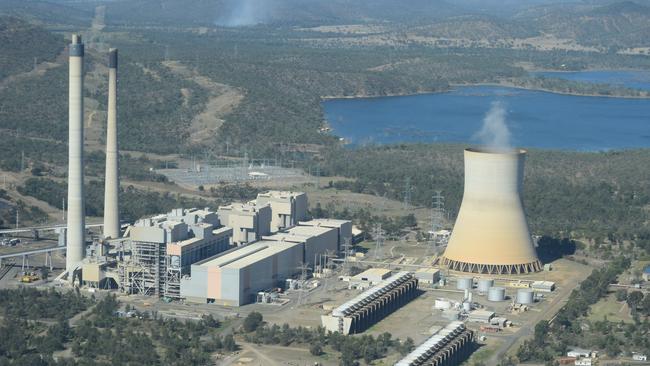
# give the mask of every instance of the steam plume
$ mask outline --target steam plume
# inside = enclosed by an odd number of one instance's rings
[[[268,0],[227,0],[224,5],[223,12],[216,20],[216,24],[220,26],[230,27],[249,26],[260,24],[266,22],[269,17],[270,7]]]
[[[490,109],[484,117],[482,128],[474,135],[474,138],[479,140],[487,149],[499,151],[509,150],[512,149],[511,142],[511,134],[506,122],[506,110],[502,102],[492,102]]]

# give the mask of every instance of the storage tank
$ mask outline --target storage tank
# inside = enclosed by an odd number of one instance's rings
[[[494,286],[494,279],[489,279],[483,278],[478,280],[478,291],[482,293],[488,293],[489,289]]]
[[[491,287],[488,291],[488,301],[498,302],[506,300],[505,299],[505,288],[503,287]]]
[[[457,279],[457,282],[456,286],[458,290],[472,289],[473,287],[473,278],[469,277],[461,277]]]
[[[522,304],[532,304],[534,301],[534,291],[533,291],[529,289],[519,289],[517,292],[516,301],[517,303]]]
[[[471,311],[471,303],[469,302],[464,302],[462,306],[464,311],[467,312]]]
[[[464,153],[464,162],[465,174],[463,199],[450,239],[442,258],[442,264],[455,271],[492,274],[516,274],[542,271],[542,267],[537,255],[528,227],[522,199],[524,172],[525,150],[512,149],[503,151],[497,151],[489,149],[466,149]]]

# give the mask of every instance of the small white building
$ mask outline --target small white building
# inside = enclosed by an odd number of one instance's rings
[[[642,354],[634,353],[632,357],[634,361],[647,361],[647,356],[644,354]]]
[[[574,364],[577,366],[592,366],[592,359],[590,358],[583,358],[575,360]]]
[[[597,352],[595,351],[578,348],[576,348],[566,353],[567,357],[582,358],[593,358],[597,357]]]
[[[532,289],[538,292],[545,292],[549,293],[554,291],[555,289],[555,283],[551,281],[534,281],[531,285]]]

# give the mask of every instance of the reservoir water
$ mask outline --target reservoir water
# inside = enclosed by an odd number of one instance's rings
[[[498,101],[507,109],[507,123],[512,135],[512,142],[515,146],[590,151],[646,147],[650,147],[650,99],[637,99],[575,96],[503,87],[473,86],[457,88],[449,92],[443,93],[396,97],[341,99],[323,101],[326,118],[336,135],[343,137],[353,144],[415,142],[444,142],[479,143],[476,133],[480,130],[485,116],[493,102]],[[559,73],[551,77],[581,77],[587,81],[600,82],[598,78],[611,77],[612,72],[597,72],[589,77],[572,73]],[[625,82],[619,77],[620,84],[632,87],[629,82],[640,83],[639,89],[645,81],[636,77]],[[650,76],[647,86],[650,91]]]

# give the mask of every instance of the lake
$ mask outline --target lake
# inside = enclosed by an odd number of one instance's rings
[[[338,99],[323,101],[326,118],[335,133],[353,144],[361,145],[372,143],[380,144],[406,142],[452,142],[472,144],[480,143],[476,135],[481,128],[485,116],[493,102],[500,102],[507,111],[507,124],[511,132],[513,146],[591,151],[645,147],[650,147],[650,99],[636,99],[574,96],[504,87],[481,86],[457,87],[451,92],[397,97]],[[569,73],[562,73],[553,77],[585,77]],[[596,74],[600,78],[608,75]],[[595,80],[593,76],[587,80]]]

